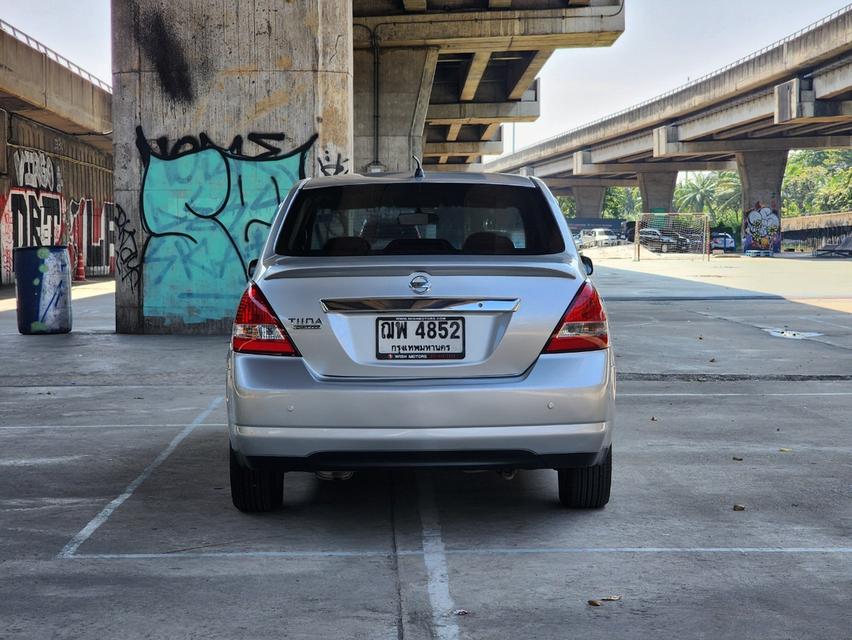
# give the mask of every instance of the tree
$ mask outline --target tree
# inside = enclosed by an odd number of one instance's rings
[[[602,211],[602,217],[606,218],[629,219],[633,219],[642,212],[642,205],[641,196],[638,188],[620,187],[608,187],[605,193]]]
[[[576,217],[576,203],[573,197],[558,195],[557,194],[556,199],[562,211],[566,218],[572,218]]]

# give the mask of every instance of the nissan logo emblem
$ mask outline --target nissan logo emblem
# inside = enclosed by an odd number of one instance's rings
[[[421,294],[427,293],[432,287],[427,274],[421,273],[416,273],[411,276],[409,284],[410,288],[416,293]]]

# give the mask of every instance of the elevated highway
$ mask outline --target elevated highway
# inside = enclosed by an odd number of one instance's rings
[[[521,173],[543,177],[557,193],[574,195],[580,216],[599,216],[606,186],[639,186],[645,211],[671,210],[676,177],[679,171],[738,170],[743,182],[743,211],[747,211],[759,201],[764,206],[780,205],[781,184],[789,150],[852,147],[852,4],[814,24],[716,72],[633,107],[569,131],[484,165],[485,171]]]

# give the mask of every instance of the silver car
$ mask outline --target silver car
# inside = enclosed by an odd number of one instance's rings
[[[615,369],[604,306],[589,278],[592,262],[579,256],[559,205],[541,180],[515,175],[420,173],[413,175],[346,176],[308,179],[296,184],[279,210],[235,317],[227,378],[231,489],[234,505],[243,512],[268,511],[281,506],[285,471],[339,471],[403,467],[513,470],[556,468],[560,503],[573,508],[600,508],[609,501],[611,476],[611,437],[614,419]]]

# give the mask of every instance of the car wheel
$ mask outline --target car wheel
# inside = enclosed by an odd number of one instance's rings
[[[283,502],[283,473],[274,471],[254,470],[241,465],[232,447],[230,453],[230,482],[232,502],[238,510],[249,513],[258,512],[267,512],[280,508]]]
[[[612,452],[610,447],[603,462],[599,464],[583,468],[575,468],[557,469],[558,475],[558,481],[559,501],[563,506],[571,508],[603,508],[608,502],[610,497],[612,462]]]

